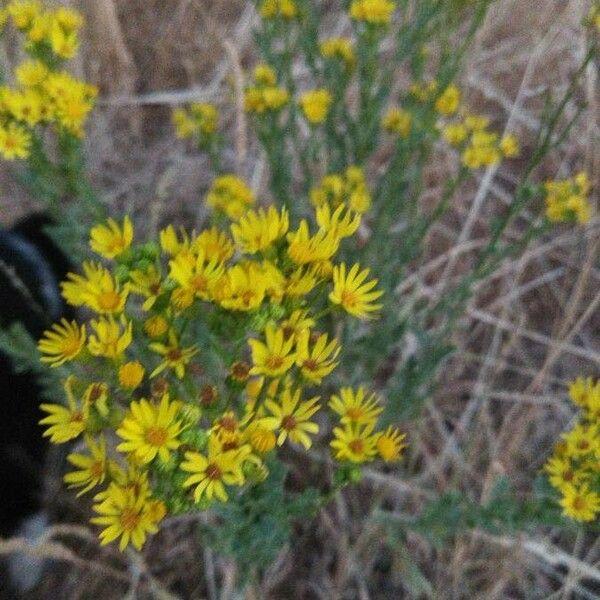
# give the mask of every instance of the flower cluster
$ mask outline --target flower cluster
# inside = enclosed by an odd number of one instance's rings
[[[356,61],[355,53],[353,48],[352,43],[349,39],[341,37],[335,37],[331,38],[327,38],[320,43],[319,48],[321,56],[326,59],[340,60],[345,70],[349,72],[353,71],[355,67]]]
[[[396,7],[395,3],[391,0],[353,0],[350,9],[350,15],[352,19],[372,25],[384,25],[389,24]]]
[[[279,17],[287,19],[293,19],[297,14],[298,10],[294,0],[263,0],[260,9],[261,16],[266,19],[273,19]]]
[[[580,172],[575,177],[559,181],[549,181],[544,184],[546,207],[546,215],[549,221],[554,222],[569,222],[586,223],[590,220],[592,213],[592,207],[589,199],[590,183],[586,172]]]
[[[317,219],[320,214],[322,219],[330,214],[330,208],[337,209],[344,207],[350,211],[362,214],[368,211],[371,205],[371,195],[365,179],[364,171],[360,167],[351,166],[342,174],[332,174],[324,176],[317,187],[313,188],[310,193],[310,199],[313,206],[317,208]]]
[[[600,382],[587,378],[578,378],[570,384],[569,391],[570,400],[582,411],[578,422],[572,429],[561,436],[561,441],[556,444],[552,457],[547,461],[545,468],[550,482],[561,494],[560,504],[565,516],[584,522],[595,520],[600,511],[599,459],[600,455]]]
[[[283,108],[289,101],[289,92],[284,88],[277,86],[277,78],[274,70],[269,66],[265,64],[260,64],[255,68],[254,75],[254,85],[246,88],[244,102],[246,111],[250,113],[261,114],[268,112],[276,112]]]
[[[369,268],[333,262],[340,248],[360,225],[361,215],[351,206],[365,202],[351,199],[366,183],[356,168],[340,178],[342,194],[320,199],[311,223],[304,218],[293,228],[286,208],[248,209],[254,198],[242,180],[228,175],[215,180],[206,201],[231,219],[227,231],[214,226],[197,234],[166,227],[155,242],[135,244],[132,222],[126,217],[121,224],[111,219],[91,229],[90,248],[102,259],[83,262],[81,274],[70,273],[61,288],[67,303],[93,312],[88,323],[61,321],[44,334],[38,345],[44,363],[71,370],[64,383],[67,405],[43,404],[45,433],[54,444],[79,439],[86,450],[68,456],[75,469],[64,477],[67,484],[83,493],[101,487],[94,497],[95,523],[104,527],[100,535],[103,544],[120,538],[120,547],[140,547],[165,515],[207,508],[214,501],[222,502],[268,476],[268,463],[278,447],[290,442],[308,449],[328,418],[318,415],[328,406],[339,424],[333,429],[332,453],[340,463],[353,464],[380,459],[387,462],[400,460],[405,438],[396,428],[376,430],[376,421],[383,408],[380,400],[363,387],[342,389],[323,404],[317,388],[338,366],[342,343],[331,334],[334,316],[346,313],[358,319],[370,319],[381,307],[377,280],[370,278]]]
[[[312,125],[316,125],[322,123],[327,118],[333,99],[331,94],[327,89],[320,88],[305,92],[300,98],[299,102],[303,113],[307,121]]]
[[[213,104],[207,103],[193,103],[187,108],[179,108],[173,111],[172,118],[177,137],[181,139],[187,139],[196,138],[202,147],[215,133],[218,127],[218,110]]]
[[[6,159],[26,159],[30,155],[33,138],[38,132],[37,128],[52,125],[59,134],[64,133],[79,137],[83,137],[83,127],[94,102],[97,92],[96,88],[74,78],[62,69],[63,62],[74,57],[78,47],[78,31],[83,21],[81,15],[72,9],[61,7],[54,10],[43,9],[41,3],[33,0],[13,0],[2,12],[3,22],[9,18],[12,24],[24,37],[23,48],[29,56],[14,69],[14,85],[0,85],[0,155]]]

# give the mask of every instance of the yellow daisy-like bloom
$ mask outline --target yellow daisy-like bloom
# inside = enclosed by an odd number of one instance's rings
[[[284,107],[289,102],[289,94],[287,90],[283,88],[274,86],[260,87],[250,87],[245,90],[244,101],[244,107],[245,111],[251,113],[262,114],[268,111],[277,111]]]
[[[323,204],[316,208],[316,217],[317,223],[321,229],[329,233],[334,237],[340,239],[353,235],[359,227],[361,222],[361,216],[357,213],[353,213],[344,205],[338,206],[332,213],[329,204]]]
[[[260,15],[264,18],[268,19],[276,17],[281,17],[289,19],[294,18],[297,13],[297,9],[294,0],[263,0],[260,9]]]
[[[300,224],[298,230],[287,235],[288,245],[287,253],[291,260],[299,265],[322,261],[330,259],[337,251],[339,247],[339,238],[329,232],[320,229],[314,236],[310,236],[308,225],[307,221],[303,219]]]
[[[304,115],[307,120],[310,124],[317,124],[321,123],[326,119],[333,100],[331,93],[325,89],[316,89],[304,93],[301,97],[299,102]]]
[[[544,186],[546,193],[546,216],[552,222],[571,222],[575,221],[582,224],[587,223],[590,219],[592,215],[592,207],[588,198],[590,187],[589,180],[585,172],[581,172],[573,178],[559,181],[546,182]]]
[[[563,510],[563,514],[576,520],[586,522],[594,520],[600,509],[600,495],[590,489],[589,485],[585,483],[579,486],[568,484],[563,485],[561,490],[563,495],[560,501]]]
[[[406,435],[401,433],[397,428],[388,427],[385,431],[377,436],[376,446],[378,455],[386,462],[396,462],[400,460],[402,451],[406,446],[405,442],[404,442]]]
[[[167,462],[172,451],[177,449],[181,443],[177,438],[182,429],[181,421],[176,419],[181,403],[176,401],[170,402],[168,393],[163,395],[159,404],[155,405],[144,399],[131,402],[129,412],[117,430],[117,435],[125,440],[116,447],[118,451],[133,454],[137,460],[145,464],[149,463],[158,455],[162,462]]]
[[[354,0],[351,5],[350,10],[350,15],[352,19],[376,25],[382,25],[389,24],[393,13],[396,7],[394,2],[390,0]]]
[[[264,300],[269,282],[266,278],[265,273],[257,263],[247,262],[229,268],[224,277],[215,285],[214,296],[224,309],[235,311],[252,311],[258,309]]]
[[[461,145],[467,138],[468,134],[468,131],[466,127],[463,123],[452,123],[445,126],[442,130],[442,134],[445,140],[451,145],[456,147]]]
[[[349,39],[340,37],[333,37],[322,41],[319,45],[319,51],[324,58],[336,58],[342,60],[346,69],[352,71],[354,68],[356,60],[351,41]]]
[[[384,130],[398,135],[402,138],[408,137],[412,124],[412,117],[411,113],[398,107],[391,107],[384,116],[381,123]]]
[[[113,482],[101,497],[102,501],[94,505],[93,509],[100,515],[91,519],[92,523],[106,527],[100,534],[101,545],[106,545],[120,537],[119,549],[123,551],[130,542],[138,551],[144,545],[147,535],[156,533],[158,529],[158,524],[166,514],[166,508],[163,502],[151,498],[147,489],[134,486],[123,487]]]
[[[499,144],[499,148],[503,155],[507,158],[514,158],[519,156],[520,149],[518,140],[514,134],[508,134],[503,136]]]
[[[213,104],[207,103],[192,103],[190,106],[190,111],[193,119],[199,131],[206,135],[211,135],[217,130],[218,124],[218,110]]]
[[[597,452],[600,448],[600,438],[597,424],[587,425],[577,424],[572,430],[561,435],[562,439],[566,442],[566,454],[571,457],[584,457],[593,452]]]
[[[329,298],[332,303],[340,305],[346,312],[358,318],[365,319],[372,318],[371,313],[378,310],[383,306],[380,304],[373,304],[373,302],[382,296],[383,291],[372,291],[379,281],[376,279],[364,283],[370,272],[371,271],[367,268],[360,272],[360,266],[356,263],[347,274],[345,262],[333,268],[333,280],[334,286]]]
[[[88,416],[88,412],[85,406],[81,407],[76,400],[72,387],[76,378],[70,375],[65,382],[64,387],[67,397],[68,407],[55,404],[41,404],[40,409],[50,414],[39,421],[40,425],[50,425],[42,436],[50,438],[50,442],[57,444],[64,443],[79,436],[86,429]]]
[[[297,389],[294,393],[289,387],[282,392],[279,404],[270,398],[265,401],[265,406],[271,415],[260,420],[263,426],[272,430],[279,430],[277,437],[277,443],[280,447],[288,437],[292,442],[302,444],[306,450],[312,445],[312,441],[308,434],[316,434],[319,430],[318,424],[309,420],[320,409],[318,396],[305,401],[301,402],[301,389]]]
[[[95,335],[90,335],[88,345],[91,355],[113,359],[121,356],[131,343],[133,338],[132,323],[123,318],[118,322],[111,318],[107,319],[91,320],[91,326]]]
[[[26,60],[19,64],[15,69],[15,77],[20,84],[25,87],[34,87],[40,85],[45,79],[48,73],[48,68],[44,63],[38,60]]]
[[[42,120],[42,99],[37,91],[30,89],[20,92],[12,92],[4,94],[4,101],[9,111],[16,120],[26,123],[30,127],[34,127]]]
[[[438,113],[448,116],[455,114],[457,112],[460,105],[461,94],[459,89],[455,84],[450,84],[436,101],[435,104],[435,108]]]
[[[50,35],[50,43],[53,53],[62,59],[72,59],[78,50],[79,42],[78,34],[74,31],[67,31],[56,21],[51,28]]]
[[[308,294],[318,283],[318,278],[315,274],[315,269],[311,267],[299,267],[288,276],[284,284],[284,295],[293,298],[302,298]]]
[[[96,253],[104,258],[113,259],[117,257],[130,247],[133,240],[133,226],[130,218],[126,216],[121,227],[114,219],[109,218],[106,223],[97,225],[90,230],[90,248]]]
[[[337,427],[333,429],[334,439],[330,444],[331,448],[335,451],[335,456],[336,460],[341,461],[347,460],[353,463],[363,463],[372,461],[377,452],[376,445],[378,435],[373,433],[373,424],[369,423],[363,426],[353,425],[346,425],[343,427]]]
[[[203,252],[206,260],[210,262],[214,260],[219,263],[223,263],[231,258],[234,253],[234,245],[225,232],[221,231],[215,227],[203,231],[200,235],[196,237],[192,244],[193,250],[197,253]]]
[[[163,357],[163,359],[150,375],[151,379],[168,368],[173,370],[180,380],[184,377],[186,367],[194,356],[198,353],[198,349],[196,345],[181,349],[175,332],[171,330],[168,337],[168,343],[164,344],[156,342],[149,345],[150,349]]]
[[[75,31],[81,28],[84,23],[84,17],[77,11],[68,7],[60,6],[54,11],[53,16],[55,22],[67,32]]]
[[[92,438],[86,435],[85,442],[91,454],[84,454],[72,453],[68,455],[67,460],[79,470],[68,473],[63,477],[69,488],[83,487],[84,488],[77,493],[77,497],[81,496],[96,486],[101,484],[105,480],[107,472],[108,464],[106,453],[106,440],[102,436],[98,444]]]
[[[181,235],[181,241],[173,225],[168,225],[167,227],[159,232],[159,240],[162,251],[172,257],[182,254],[187,252],[191,254],[191,241],[186,231],[182,227],[180,231]]]
[[[600,392],[600,382],[594,382],[593,378],[589,377],[587,378],[580,377],[569,383],[569,397],[574,403],[581,407],[585,407],[588,405],[590,396],[593,394]]]
[[[179,467],[184,471],[192,474],[183,482],[183,487],[195,486],[194,493],[194,499],[197,503],[204,496],[209,500],[215,498],[223,502],[229,500],[225,485],[236,485],[240,486],[244,484],[244,478],[241,467],[247,450],[234,450],[224,451],[216,438],[212,437],[209,440],[207,456],[196,452],[186,452],[184,461]]]
[[[84,276],[73,273],[67,274],[67,281],[61,283],[62,295],[68,303],[74,306],[86,305],[99,314],[111,315],[123,312],[129,292],[129,285],[127,284],[121,289],[110,272],[101,265],[86,260],[83,264]]]
[[[11,121],[9,124],[3,127],[0,126],[0,155],[8,160],[21,159],[27,159],[30,153],[31,137],[29,132],[23,127]]]
[[[277,81],[277,76],[275,70],[270,66],[266,64],[262,63],[256,66],[253,73],[253,77],[256,83],[266,86],[272,86],[276,85]]]
[[[241,252],[251,254],[264,250],[287,233],[289,226],[289,219],[287,210],[284,207],[279,213],[272,205],[266,211],[260,207],[257,211],[252,210],[248,211],[240,217],[239,221],[231,225],[231,232],[236,243]]]
[[[248,187],[243,180],[234,175],[224,175],[215,179],[206,197],[206,202],[211,208],[223,211],[230,219],[235,220],[239,218],[249,206],[250,206],[256,201],[253,193]]]
[[[80,353],[85,345],[86,337],[86,329],[85,325],[80,325],[75,321],[70,322],[63,318],[60,322],[52,325],[51,329],[44,332],[43,336],[38,343],[38,349],[42,355],[41,361],[48,364],[52,367],[57,367],[76,358]]]
[[[84,405],[89,408],[95,408],[102,417],[107,417],[109,412],[108,404],[109,396],[109,389],[106,383],[102,382],[93,382],[87,386],[82,398]]]
[[[569,485],[577,485],[581,483],[584,478],[584,473],[579,469],[575,468],[570,459],[556,456],[549,459],[544,466],[544,470],[548,473],[550,483],[556,488],[560,490]]]
[[[118,377],[121,387],[131,390],[136,389],[141,383],[144,377],[145,369],[139,361],[133,361],[123,364],[118,371]]]
[[[310,349],[309,344],[311,338],[311,334],[309,330],[305,329],[298,335],[296,343],[296,364],[301,370],[303,376],[312,383],[317,384],[321,383],[322,379],[331,373],[337,366],[340,362],[335,360],[340,352],[340,347],[336,338],[328,342],[328,334],[320,334]]]
[[[167,332],[169,326],[167,320],[160,315],[156,315],[147,319],[144,323],[144,330],[149,337],[159,337],[163,335]]]
[[[267,326],[265,330],[265,342],[255,339],[251,339],[247,342],[251,347],[253,366],[249,373],[255,375],[259,375],[263,374],[270,377],[277,377],[287,372],[292,366],[296,359],[296,355],[293,351],[294,345],[294,339],[285,339],[283,330],[271,322]]]
[[[15,0],[11,2],[7,6],[8,13],[12,18],[15,27],[20,30],[27,29],[31,24],[36,16],[42,11],[42,4],[37,0]]]
[[[147,311],[151,309],[160,295],[163,291],[162,284],[162,275],[159,269],[155,265],[151,265],[145,270],[132,270],[129,274],[129,289],[131,293],[138,294],[145,298],[142,308]]]
[[[357,166],[349,166],[345,173],[345,184],[348,207],[353,211],[363,214],[369,210],[372,200],[366,181],[365,175],[363,169]]]
[[[173,111],[171,117],[172,123],[175,128],[176,137],[180,139],[187,139],[192,137],[197,131],[196,124],[188,112],[188,111],[182,108],[178,108]]]
[[[308,310],[298,309],[293,311],[288,318],[281,322],[280,326],[283,331],[285,340],[292,338],[298,340],[298,336],[303,330],[308,330],[316,325],[315,320],[309,316]]]
[[[464,150],[461,157],[463,164],[470,169],[477,169],[494,165],[499,163],[502,157],[501,153],[498,147],[498,138],[497,134],[482,130],[473,132],[469,145]]]
[[[362,425],[370,423],[374,423],[377,418],[383,409],[379,404],[378,397],[374,394],[368,395],[364,387],[361,386],[355,391],[350,387],[344,387],[339,390],[339,394],[335,394],[330,397],[329,406],[332,410],[340,416],[340,422],[345,425],[350,424]]]
[[[262,424],[260,419],[252,422],[244,431],[244,438],[251,446],[254,451],[260,454],[266,454],[275,448],[277,440],[275,434],[267,427]]]
[[[169,262],[170,270],[170,277],[179,284],[182,289],[187,291],[191,296],[204,300],[211,299],[213,285],[223,276],[224,270],[223,266],[214,259],[210,261],[207,260],[203,252],[200,250],[197,256],[193,257],[185,253],[177,256]]]

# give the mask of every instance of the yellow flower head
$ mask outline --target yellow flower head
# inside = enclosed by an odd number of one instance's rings
[[[559,502],[563,509],[563,514],[576,520],[586,522],[594,520],[600,510],[600,495],[590,489],[589,484],[584,483],[580,485],[566,484],[562,488],[562,498]]]
[[[310,236],[307,220],[302,220],[297,231],[287,234],[288,248],[287,252],[290,259],[296,264],[301,265],[328,260],[336,253],[339,247],[339,238],[329,231],[319,230],[314,236]]]
[[[301,388],[293,391],[287,386],[280,396],[279,403],[269,398],[265,402],[265,406],[271,415],[260,420],[266,428],[279,431],[277,438],[277,443],[280,447],[288,437],[292,442],[302,444],[306,450],[312,445],[312,441],[308,434],[316,434],[319,430],[319,425],[309,420],[319,409],[319,397],[314,397],[306,401],[301,402]]]
[[[117,446],[117,450],[126,453],[132,453],[136,459],[145,464],[149,463],[158,455],[162,462],[167,462],[171,452],[177,449],[180,445],[178,438],[182,428],[181,423],[177,418],[181,403],[176,401],[171,402],[168,393],[163,395],[158,406],[144,399],[131,401],[129,413],[125,417],[117,431],[117,435],[124,440]]]
[[[193,103],[190,107],[192,118],[198,129],[202,133],[206,135],[211,135],[217,130],[218,124],[218,111],[215,105],[208,103]]]
[[[277,17],[281,17],[287,19],[291,19],[295,17],[297,13],[297,9],[294,0],[263,0],[260,9],[260,15],[266,19],[271,19]]]
[[[375,279],[365,283],[370,271],[368,268],[360,272],[360,266],[356,263],[347,273],[345,263],[342,264],[334,267],[333,272],[333,290],[329,295],[329,299],[332,303],[340,305],[345,311],[354,316],[361,319],[365,319],[372,318],[371,313],[378,311],[382,306],[381,304],[374,304],[372,303],[383,295],[383,291],[372,291],[379,281]]]
[[[219,263],[223,263],[231,258],[234,253],[234,246],[231,240],[226,233],[219,230],[215,227],[203,231],[194,240],[192,244],[194,252],[198,253],[203,252],[206,260],[210,262],[214,260]]]
[[[21,159],[29,158],[31,142],[31,135],[24,127],[14,122],[10,122],[5,126],[0,126],[0,156],[8,160]]]
[[[459,89],[455,84],[450,84],[436,101],[435,104],[435,108],[438,113],[448,116],[455,114],[458,110],[460,104],[461,94]]]
[[[144,377],[145,369],[139,361],[130,361],[119,367],[118,376],[119,383],[122,388],[130,390],[136,389],[141,383]]]
[[[76,31],[66,31],[57,20],[52,25],[50,32],[50,45],[55,55],[63,59],[70,59],[74,57],[79,47],[79,39]]]
[[[582,482],[584,475],[582,471],[574,466],[572,462],[569,458],[554,456],[548,460],[543,469],[548,473],[550,483],[560,491],[567,485],[576,485]]]
[[[215,284],[224,274],[224,267],[214,259],[207,261],[205,255],[201,249],[198,254],[195,256],[184,253],[175,257],[169,264],[170,268],[170,277],[183,289],[189,292],[191,297],[195,297],[205,300],[210,300],[212,293],[212,289]]]
[[[86,445],[91,454],[84,454],[72,453],[68,455],[67,460],[79,470],[68,473],[63,477],[69,488],[83,487],[83,489],[78,492],[77,497],[81,496],[104,481],[107,475],[108,463],[106,453],[106,440],[102,436],[98,444],[92,437],[85,437]]]
[[[300,103],[304,116],[310,124],[318,124],[323,122],[327,117],[333,99],[330,92],[325,89],[316,89],[304,93],[300,99]]]
[[[144,323],[144,330],[149,337],[159,337],[163,335],[167,332],[168,328],[168,323],[164,317],[160,315],[154,315],[146,320]]]
[[[459,146],[467,139],[468,133],[467,129],[463,123],[452,123],[445,126],[442,130],[442,134],[444,138],[450,145],[455,147]]]
[[[519,156],[520,149],[518,140],[514,134],[505,134],[500,141],[499,147],[504,157],[509,158],[515,158]]]
[[[267,86],[275,86],[277,82],[277,78],[275,70],[270,66],[266,64],[262,63],[256,66],[253,74],[255,82],[262,85]]]
[[[15,77],[20,84],[25,87],[34,87],[40,85],[45,79],[48,73],[48,68],[42,61],[36,60],[27,60],[19,64],[15,69]]]
[[[64,388],[66,393],[68,406],[67,407],[55,404],[41,404],[40,409],[50,414],[39,421],[40,424],[49,426],[43,434],[44,437],[49,437],[51,442],[57,444],[65,443],[77,437],[85,431],[87,425],[88,413],[86,406],[81,406],[74,397],[73,387],[75,378],[71,376],[65,381]]]
[[[353,0],[350,9],[350,14],[351,18],[357,21],[361,21],[375,25],[382,25],[389,24],[393,13],[396,7],[392,0]]]
[[[311,333],[308,329],[304,329],[298,336],[296,342],[296,364],[300,369],[303,376],[311,383],[318,384],[337,367],[338,363],[336,359],[340,351],[340,347],[337,340],[333,339],[328,344],[328,334],[323,334],[319,335],[310,348]]]
[[[294,339],[285,339],[284,331],[271,322],[267,326],[265,330],[265,342],[255,339],[248,340],[251,349],[253,365],[250,374],[255,375],[259,375],[263,374],[270,377],[277,377],[287,372],[295,362],[296,356],[293,351],[294,345]]]
[[[216,437],[209,437],[208,452],[206,456],[196,452],[185,452],[185,459],[179,467],[184,471],[191,474],[183,483],[184,488],[194,486],[194,499],[197,503],[204,495],[209,501],[215,498],[223,502],[229,500],[225,485],[235,485],[240,486],[244,484],[244,477],[242,471],[242,463],[248,449],[224,451]]]
[[[582,172],[573,178],[564,180],[547,182],[545,184],[546,198],[546,217],[552,222],[571,222],[575,221],[582,224],[586,223],[590,220],[592,213],[592,206],[588,198],[590,186],[586,173]]]
[[[333,37],[325,40],[320,43],[319,48],[321,55],[325,58],[336,59],[340,59],[343,63],[345,69],[351,72],[354,68],[356,61],[351,41],[349,39],[340,37]]]
[[[239,218],[249,206],[250,206],[256,201],[253,193],[247,186],[244,181],[233,175],[224,175],[215,179],[207,195],[206,200],[207,204],[212,208],[224,212],[230,219],[235,220]]]
[[[163,357],[163,359],[150,375],[151,379],[168,368],[175,371],[176,376],[181,380],[184,376],[186,367],[197,353],[199,348],[195,345],[185,348],[181,348],[175,332],[169,330],[168,343],[165,344],[156,342],[149,344],[150,349]]]
[[[361,221],[361,216],[357,213],[353,213],[344,205],[339,205],[332,213],[329,204],[323,204],[316,208],[316,221],[320,228],[335,237],[341,239],[353,235],[359,228]]]
[[[37,0],[14,0],[8,4],[7,11],[12,18],[14,25],[17,29],[24,30],[31,26],[34,19],[42,10],[42,4]]]
[[[259,308],[265,298],[269,282],[259,264],[251,262],[246,262],[231,267],[220,281],[215,284],[214,297],[224,309],[236,311],[253,311]]]
[[[79,326],[76,321],[70,322],[63,318],[60,323],[53,324],[51,329],[44,332],[43,336],[38,343],[38,349],[42,354],[41,361],[48,364],[52,367],[57,367],[76,358],[80,353],[85,345],[86,337],[86,330],[85,325]]]
[[[132,327],[132,322],[128,322],[123,316],[119,322],[111,318],[107,319],[103,318],[91,321],[91,325],[94,335],[90,335],[88,345],[89,352],[95,356],[104,357],[112,359],[122,356],[125,351],[131,343],[133,338]]]
[[[109,389],[105,382],[93,382],[88,385],[84,393],[82,398],[84,405],[88,408],[93,408],[98,411],[98,413],[104,417],[107,417],[109,413],[108,403],[109,395]]]
[[[397,429],[396,428],[388,427],[385,431],[377,436],[376,446],[378,455],[386,462],[396,462],[400,460],[402,451],[406,446],[404,441],[406,436]]]
[[[412,117],[411,113],[398,107],[391,107],[382,120],[382,125],[383,129],[391,133],[395,133],[402,138],[408,137],[411,129],[412,121]]]
[[[289,225],[288,211],[284,208],[279,212],[272,206],[267,210],[260,208],[256,211],[252,210],[248,211],[241,216],[238,222],[231,225],[231,231],[234,239],[240,251],[247,254],[253,254],[266,249],[274,242],[280,239],[287,233]]]
[[[377,452],[376,446],[377,434],[373,434],[373,424],[369,423],[363,426],[355,425],[346,425],[343,427],[337,427],[333,429],[334,439],[330,444],[331,448],[335,451],[335,458],[339,461],[349,461],[353,463],[363,463],[372,461]]]
[[[133,226],[130,218],[126,216],[121,227],[114,219],[109,218],[106,224],[99,224],[92,228],[90,232],[90,248],[99,255],[105,258],[112,259],[117,257],[130,247],[133,240]]]
[[[119,549],[123,551],[130,542],[138,551],[144,545],[147,535],[157,533],[158,525],[166,513],[166,506],[160,501],[152,499],[146,486],[122,486],[112,482],[106,492],[96,499],[102,499],[92,508],[100,515],[91,519],[92,523],[105,526],[100,535],[101,544],[106,545],[120,537]]]
[[[344,387],[340,389],[338,394],[332,395],[329,402],[329,407],[340,416],[340,422],[345,425],[350,424],[362,425],[375,422],[377,418],[383,409],[379,404],[378,398],[375,394],[367,395],[365,388],[361,386],[355,391],[349,387]]]

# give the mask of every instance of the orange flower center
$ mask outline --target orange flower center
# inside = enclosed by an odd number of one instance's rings
[[[205,472],[207,477],[212,480],[220,480],[222,477],[222,472],[220,468],[215,463],[210,463],[206,468]]]
[[[359,454],[363,452],[364,448],[364,444],[363,440],[359,439],[355,439],[350,442],[349,445],[350,450],[355,454]]]
[[[134,510],[130,508],[125,508],[121,514],[120,519],[120,524],[124,531],[132,532],[137,526],[140,520],[139,513]]]
[[[89,469],[90,474],[93,479],[97,479],[101,478],[104,472],[104,465],[101,460],[97,460],[90,464]]]
[[[63,355],[68,356],[74,356],[79,352],[80,348],[80,342],[79,338],[74,337],[71,337],[64,339],[61,350]]]
[[[307,359],[303,364],[303,368],[304,368],[310,371],[315,371],[320,367],[319,362],[314,359]]]
[[[356,421],[360,419],[363,415],[363,411],[361,408],[357,407],[350,407],[352,408],[348,408],[346,413],[349,418],[354,421]]]
[[[282,357],[280,356],[270,356],[265,362],[265,366],[270,369],[278,369],[282,367],[283,363],[284,362]]]
[[[237,420],[233,417],[228,416],[220,419],[219,422],[219,426],[223,429],[229,432],[235,432],[237,425]]]
[[[348,290],[344,290],[341,294],[341,304],[345,306],[353,307],[357,305],[358,301],[356,294],[352,291]]]
[[[98,295],[98,304],[102,310],[111,311],[117,310],[121,302],[121,298],[119,294],[113,290],[109,290]]]
[[[167,355],[168,360],[175,362],[180,360],[182,358],[183,354],[181,350],[177,349],[173,349],[169,351],[168,351],[166,357]]]
[[[282,418],[281,427],[289,431],[293,430],[297,426],[297,422],[296,418],[292,415],[288,415]]]
[[[151,445],[156,447],[160,447],[164,445],[168,438],[168,431],[164,427],[154,426],[149,428],[146,432],[145,436],[145,440]]]
[[[584,498],[580,496],[576,496],[574,500],[573,501],[573,507],[577,510],[581,510],[585,508],[586,507],[586,503]]]

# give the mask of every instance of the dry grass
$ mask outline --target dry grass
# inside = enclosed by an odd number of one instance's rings
[[[419,429],[410,432],[411,458],[407,471],[419,464],[418,475],[368,473],[359,490],[346,493],[309,524],[299,527],[292,546],[284,550],[258,589],[247,589],[246,599],[358,598],[362,600],[408,597],[407,586],[417,584],[405,556],[410,555],[422,569],[422,585],[439,598],[551,598],[599,597],[582,589],[582,579],[600,586],[600,541],[581,535],[570,545],[552,531],[538,531],[517,539],[467,531],[439,552],[414,535],[393,550],[383,546],[381,529],[366,517],[374,506],[417,508],[432,491],[458,487],[483,503],[496,476],[505,473],[518,488],[526,490],[549,452],[553,441],[572,416],[563,394],[568,380],[581,373],[596,374],[600,361],[600,293],[598,264],[600,220],[595,218],[586,229],[560,229],[499,270],[481,285],[456,338],[459,349],[442,377],[439,393],[428,402]],[[209,98],[224,107],[232,164],[260,189],[265,164],[248,147],[243,120],[235,108],[236,72],[251,63],[252,10],[239,0],[81,0],[89,21],[86,51],[80,69],[103,90],[87,145],[94,180],[113,211],[127,210],[140,215],[149,233],[170,220],[196,227],[202,218],[200,199],[209,181],[204,159],[189,154],[174,139],[168,122],[171,105],[197,98]],[[492,114],[497,125],[515,131],[527,141],[536,129],[545,92],[565,89],[584,49],[578,22],[590,5],[586,0],[498,0],[475,44],[461,79],[473,109]],[[182,520],[166,528],[147,545],[143,559],[100,548],[85,527],[55,527],[36,551],[56,559],[56,565],[33,598],[203,598],[228,600],[235,598],[235,565],[203,548],[193,534],[193,520]],[[474,192],[457,201],[455,213],[432,233],[431,253],[409,279],[400,283],[401,293],[427,299],[437,299],[473,256],[495,206],[509,202],[515,174],[503,167],[483,173]],[[585,166],[599,184],[600,163],[597,65],[590,65],[582,92],[590,106],[563,152],[545,164],[545,174],[552,178]],[[0,173],[3,196],[0,219],[5,225],[34,205]],[[0,555],[23,548],[23,541],[0,542]],[[382,563],[392,564],[393,577],[381,575]],[[59,499],[72,509],[65,493]]]

